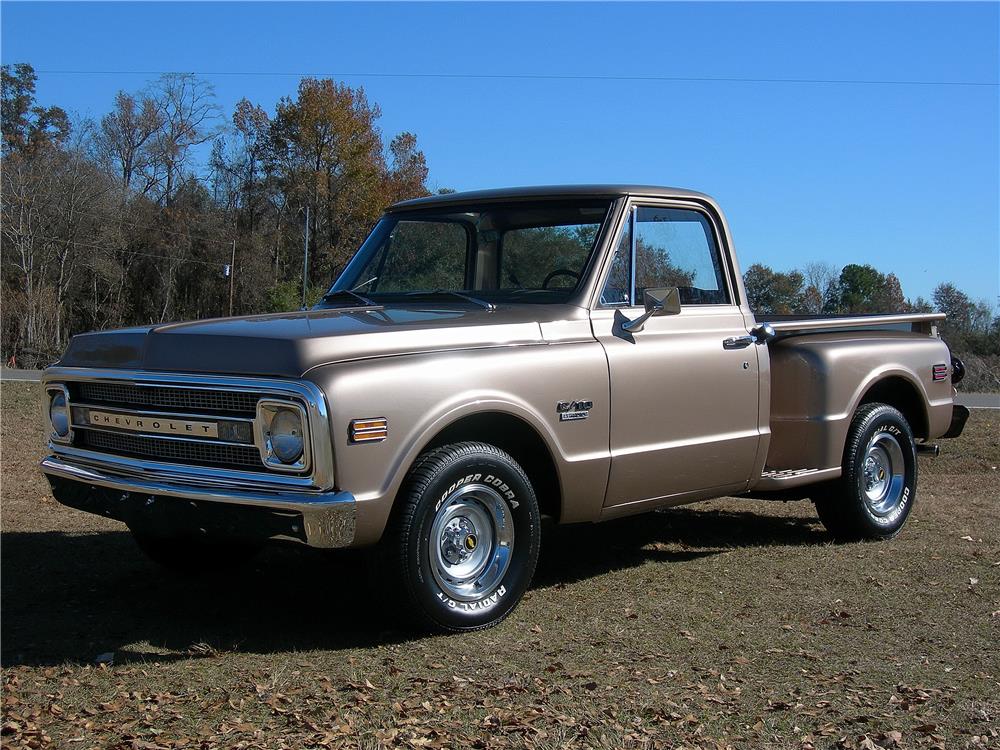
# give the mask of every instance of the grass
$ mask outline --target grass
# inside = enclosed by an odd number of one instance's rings
[[[4,383],[2,410],[2,736],[3,747],[117,748],[530,747],[667,748],[1000,747],[1000,474],[1000,427],[997,412],[976,411],[961,439],[944,442],[941,458],[920,458],[920,492],[914,514],[902,536],[886,544],[831,544],[808,502],[780,503],[726,499],[602,525],[553,529],[547,532],[535,585],[511,618],[495,630],[453,637],[419,637],[397,627],[399,602],[385,600],[364,573],[365,557],[286,547],[270,548],[244,575],[179,582],[141,557],[122,525],[61,507],[52,500],[36,465],[43,452],[36,386]]]

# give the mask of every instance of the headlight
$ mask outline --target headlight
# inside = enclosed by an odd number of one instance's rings
[[[280,409],[271,421],[268,432],[272,452],[282,463],[291,464],[298,460],[302,455],[304,446],[303,433],[301,418],[298,412],[287,409]]]
[[[58,390],[50,390],[49,415],[49,420],[54,433],[57,437],[64,438],[69,434],[70,428],[70,417],[65,392],[60,389]]]
[[[257,440],[264,463],[274,470],[300,472],[309,469],[309,435],[304,410],[297,404],[274,400],[260,400],[257,409]]]

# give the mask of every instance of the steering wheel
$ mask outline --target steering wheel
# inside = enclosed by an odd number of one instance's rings
[[[568,269],[556,269],[547,274],[542,284],[542,289],[548,289],[549,282],[554,278],[560,276],[571,276],[575,281],[579,281],[580,275],[578,272]]]

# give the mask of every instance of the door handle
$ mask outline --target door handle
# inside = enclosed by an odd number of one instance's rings
[[[746,336],[733,337],[727,338],[723,340],[723,348],[729,350],[746,348],[755,342],[755,337],[751,335],[744,335]]]

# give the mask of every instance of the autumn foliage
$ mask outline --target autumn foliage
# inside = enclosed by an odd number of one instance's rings
[[[427,164],[414,134],[405,132],[387,139],[379,128],[380,109],[363,90],[330,80],[302,79],[295,94],[282,98],[272,113],[245,98],[230,113],[222,112],[210,84],[189,74],[165,74],[138,92],[120,92],[100,121],[72,121],[62,109],[35,101],[35,73],[29,64],[3,67],[2,274],[3,316],[0,343],[3,361],[29,368],[54,361],[72,334],[86,330],[229,314],[230,280],[234,281],[233,314],[295,309],[301,305],[306,208],[309,216],[309,298],[326,289],[388,203],[427,194]]]

